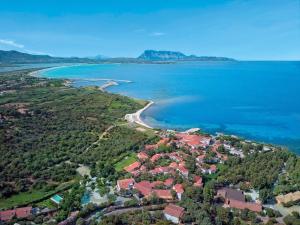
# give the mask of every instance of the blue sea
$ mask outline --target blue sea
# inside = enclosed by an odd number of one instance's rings
[[[241,62],[197,62],[169,64],[118,64],[80,65],[58,68],[43,72],[42,76],[57,78],[67,78],[76,79],[75,86],[100,85],[106,82],[99,79],[127,80],[131,83],[120,81],[118,86],[109,87],[108,91],[140,99],[152,100],[156,103],[146,111],[142,116],[145,122],[154,127],[183,130],[193,127],[198,127],[209,133],[222,132],[228,134],[238,135],[247,139],[253,139],[259,141],[287,146],[294,152],[300,153],[300,62],[261,61]]]

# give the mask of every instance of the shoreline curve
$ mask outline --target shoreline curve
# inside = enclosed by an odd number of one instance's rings
[[[127,122],[131,123],[135,123],[142,126],[150,129],[154,129],[154,128],[145,123],[141,118],[141,114],[148,109],[154,104],[154,102],[150,100],[146,106],[134,113],[128,114],[125,115],[125,120],[127,120]]]
[[[154,128],[144,122],[141,118],[141,114],[149,108],[154,104],[154,102],[150,100],[146,106],[134,113],[128,114],[125,115],[125,120],[130,123],[134,123],[147,128],[150,129],[154,129]],[[108,80],[116,82],[114,83],[109,83],[111,82],[106,83],[106,85],[99,87],[99,90],[103,91],[107,91],[105,89],[109,87],[110,86],[117,85],[119,84],[115,81],[122,81],[127,83],[131,83],[133,81],[125,80],[115,80],[102,78],[98,80]],[[53,67],[41,69],[34,71],[29,73],[30,76],[39,77],[41,73],[47,71],[55,69],[65,67],[69,67],[67,66],[56,66],[58,67]],[[133,99],[133,98],[128,96],[128,97]],[[77,66],[75,65],[70,65],[73,66]],[[69,80],[73,80],[71,79],[66,79]]]

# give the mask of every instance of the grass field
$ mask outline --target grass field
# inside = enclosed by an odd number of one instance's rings
[[[118,172],[123,170],[123,168],[131,164],[137,160],[137,158],[136,153],[129,153],[131,154],[127,156],[117,163],[116,162],[115,167],[116,171],[118,171]]]
[[[34,190],[26,192],[23,192],[5,199],[0,199],[0,209],[6,209],[14,207],[16,207],[28,204],[44,199],[45,197],[49,197],[54,194],[62,190],[64,190],[70,187],[74,183],[72,182],[66,182],[68,183],[64,183],[59,186],[54,190],[48,192],[41,190]]]

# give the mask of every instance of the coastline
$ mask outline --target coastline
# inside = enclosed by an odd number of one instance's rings
[[[134,113],[130,114],[126,114],[125,116],[125,120],[127,120],[127,122],[131,123],[135,123],[142,126],[150,129],[154,129],[154,128],[145,123],[141,118],[141,114],[153,105],[154,103],[153,101],[149,101],[149,102],[146,106]]]
[[[141,114],[149,108],[154,104],[154,102],[150,100],[146,106],[134,113],[128,114],[125,115],[125,120],[130,123],[134,123],[147,128],[150,129],[154,129],[154,128],[144,122],[141,118]],[[109,81],[99,87],[98,89],[103,92],[105,92],[108,87],[113,86],[119,85],[118,81],[127,83],[131,83],[133,81],[125,80],[115,80],[103,78],[99,79],[96,80],[105,80]],[[59,68],[70,67],[68,66],[57,66],[55,67],[46,68],[42,69],[39,69],[28,74],[30,76],[36,77],[40,77],[40,73],[51,70]],[[77,80],[75,79],[65,79],[69,81],[70,82],[66,82],[65,86],[70,86],[72,82],[72,80]],[[73,66],[77,66],[75,65],[70,65]],[[134,98],[128,97],[132,99]]]

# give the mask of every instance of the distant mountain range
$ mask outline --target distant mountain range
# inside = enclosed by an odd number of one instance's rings
[[[9,63],[60,63],[84,63],[95,62],[95,60],[90,59],[86,58],[70,57],[54,57],[47,55],[36,55],[25,53],[20,52],[12,50],[10,51],[6,51],[0,50],[0,64]]]
[[[218,57],[200,56],[190,55],[188,56],[180,52],[167,51],[163,51],[147,50],[137,58],[129,58],[125,57],[115,58],[110,58],[104,57],[100,55],[93,57],[86,58],[72,57],[54,57],[47,55],[36,55],[14,51],[15,50],[8,51],[0,50],[0,65],[2,64],[35,63],[101,63],[105,62],[124,63],[155,63],[162,62],[160,63],[183,61],[231,61],[235,59],[223,57]]]
[[[186,55],[180,52],[168,51],[161,51],[149,50],[145,50],[143,54],[138,57],[138,59],[154,61],[233,61],[234,59],[224,57],[206,56]]]

